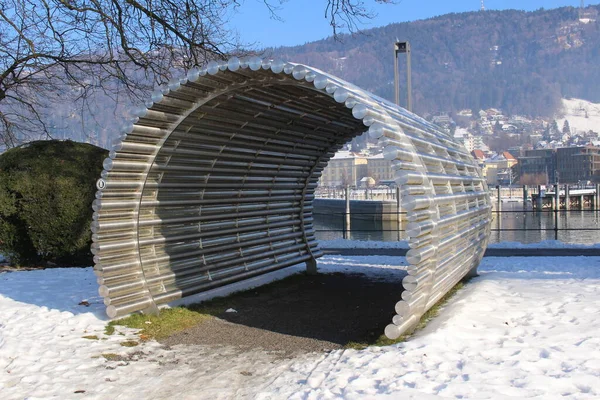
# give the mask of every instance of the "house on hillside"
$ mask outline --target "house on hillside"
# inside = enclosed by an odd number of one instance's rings
[[[489,186],[504,185],[511,185],[515,183],[516,174],[514,172],[513,167],[518,163],[517,159],[508,152],[502,152],[484,161],[484,168],[486,171],[486,180]]]

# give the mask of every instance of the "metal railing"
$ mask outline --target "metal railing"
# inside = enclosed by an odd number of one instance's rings
[[[600,209],[581,209],[562,210],[548,209],[540,210],[525,209],[521,210],[494,210],[491,231],[500,233],[505,232],[553,232],[555,240],[559,240],[559,233],[564,232],[600,231]],[[390,229],[373,229],[355,228],[352,223],[347,227],[347,212],[331,212],[326,214],[315,213],[314,217],[317,222],[321,222],[322,216],[326,215],[330,222],[338,217],[343,227],[335,229],[329,229],[315,228],[315,233],[328,232],[340,232],[345,240],[350,238],[350,233],[375,232],[397,232],[401,234],[407,231],[405,229],[407,222],[390,221],[392,225],[396,225],[398,228]],[[549,227],[534,227],[527,224],[520,228],[508,227],[504,227],[502,215],[518,215],[520,214],[531,215],[533,218],[551,220],[553,224]],[[568,224],[569,215],[580,215],[583,214],[595,214],[597,218],[589,220],[590,227],[580,227],[560,226],[562,222]],[[378,217],[386,215],[399,216],[404,220],[407,213],[403,212],[354,212],[350,213],[351,219],[356,220],[352,217],[369,215],[374,217],[372,223]],[[362,219],[358,225],[363,225],[369,221]],[[600,242],[600,235],[597,240]],[[398,240],[402,239],[399,235]]]

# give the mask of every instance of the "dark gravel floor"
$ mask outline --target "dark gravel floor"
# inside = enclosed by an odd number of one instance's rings
[[[401,281],[405,273],[399,270],[397,274],[379,280],[360,274],[321,274],[314,276],[300,275],[256,289],[238,293],[218,302],[217,306],[206,305],[216,317],[161,341],[167,345],[188,344],[234,346],[243,349],[257,349],[289,355],[342,348],[349,342],[371,342],[381,335],[394,314],[394,304],[401,299]],[[231,307],[238,312],[224,312]]]

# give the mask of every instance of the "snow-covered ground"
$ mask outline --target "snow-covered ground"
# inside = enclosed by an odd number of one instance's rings
[[[591,130],[600,133],[600,104],[590,102],[585,100],[577,99],[562,99],[563,107],[562,113],[564,114],[557,121],[558,127],[562,130],[565,119],[569,121],[569,125],[572,133],[578,132],[579,133],[587,132]]]
[[[551,399],[557,398],[588,399],[600,398],[600,257],[540,258],[489,258],[482,260],[481,274],[454,297],[441,315],[409,341],[395,346],[362,350],[340,350],[325,354],[310,354],[291,359],[281,359],[261,351],[240,353],[232,348],[214,348],[198,346],[179,346],[167,349],[152,341],[131,349],[119,344],[135,335],[129,331],[109,336],[104,335],[105,317],[91,268],[2,273],[0,277],[0,395],[1,399],[169,399],[284,399],[366,399],[431,399],[440,397],[477,399],[524,398]],[[322,272],[352,271],[384,276],[403,266],[403,259],[395,257],[355,257],[327,256],[318,260]],[[101,354],[121,354],[121,359],[108,361]],[[101,340],[82,338],[95,335]]]

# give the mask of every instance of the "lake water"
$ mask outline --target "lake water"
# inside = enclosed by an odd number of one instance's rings
[[[490,244],[505,241],[521,242],[525,244],[557,239],[565,243],[580,244],[594,244],[600,242],[600,212],[592,210],[574,210],[558,212],[558,233],[556,237],[555,228],[555,216],[553,211],[545,211],[539,212],[531,210],[531,205],[524,211],[522,203],[504,203],[500,215],[494,212]],[[399,230],[397,222],[381,221],[373,221],[352,218],[351,223],[351,229],[346,238],[356,240],[394,241],[405,240],[406,236],[402,225]],[[316,235],[319,240],[330,240],[344,238],[344,215],[329,215],[314,214]]]

